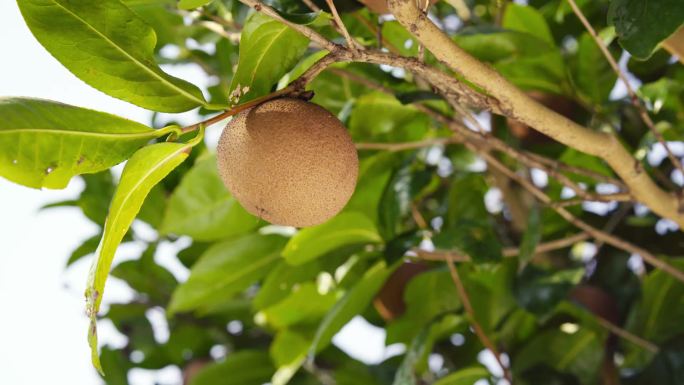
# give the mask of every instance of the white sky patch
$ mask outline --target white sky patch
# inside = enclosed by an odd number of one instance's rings
[[[377,364],[385,360],[390,357],[401,354],[405,351],[405,347],[401,344],[395,344],[385,347],[385,342],[386,334],[385,330],[369,323],[362,316],[356,316],[339,331],[333,338],[333,343],[339,348],[352,357],[365,363],[370,364]]]

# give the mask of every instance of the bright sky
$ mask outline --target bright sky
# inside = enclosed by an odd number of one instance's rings
[[[0,244],[3,250],[0,260],[0,384],[23,385],[48,384],[100,384],[100,380],[91,366],[86,339],[87,321],[84,311],[83,293],[90,260],[82,260],[66,272],[64,266],[70,252],[84,240],[95,233],[96,229],[77,209],[62,208],[38,212],[43,204],[76,197],[83,185],[76,179],[64,191],[34,190],[17,185],[0,178]],[[37,43],[24,23],[14,1],[2,0],[0,4],[0,51],[4,53],[0,66],[0,96],[28,96],[50,99],[112,113],[145,123],[149,121],[150,112],[105,95],[87,86],[64,68]],[[384,333],[358,317],[337,336],[334,342],[353,355],[369,362],[379,362],[383,357]],[[180,384],[179,370],[170,368],[158,374],[136,369],[128,376],[132,385]],[[123,301],[130,297],[130,290],[120,282],[110,279],[104,301],[105,308],[108,303]],[[110,324],[100,322],[100,340],[121,346],[122,338]],[[206,81],[200,72],[190,68],[170,69],[176,75],[201,85]],[[121,249],[116,260],[135,257],[140,251],[134,247]],[[167,250],[166,255],[157,255],[158,259],[169,261],[173,254]],[[209,138],[216,137],[217,132],[208,133]]]

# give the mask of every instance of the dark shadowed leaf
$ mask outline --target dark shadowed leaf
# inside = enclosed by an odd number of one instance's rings
[[[660,43],[676,31],[684,22],[684,2],[677,0],[611,0],[608,15],[609,24],[614,25],[621,45],[637,58],[647,59]]]

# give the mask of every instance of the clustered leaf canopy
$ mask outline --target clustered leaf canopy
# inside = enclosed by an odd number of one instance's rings
[[[100,229],[71,253],[67,266],[93,260],[86,295],[92,362],[108,385],[126,385],[131,368],[158,370],[171,365],[182,369],[184,384],[197,385],[370,385],[575,384],[678,385],[684,383],[684,203],[681,187],[684,183],[684,3],[680,0],[533,0],[514,2],[493,0],[389,1],[390,14],[379,15],[354,0],[317,1],[281,0],[16,0],[25,22],[39,43],[68,70],[96,90],[152,111],[149,125],[89,109],[25,97],[0,97],[0,176],[31,188],[62,189],[75,178],[85,187],[77,198],[45,207],[75,206]],[[215,146],[204,142],[204,131],[220,129],[228,117],[266,100],[283,96],[307,98],[331,112],[348,128],[359,152],[359,179],[353,196],[342,212],[321,225],[299,229],[271,225],[247,212],[226,188],[217,172]],[[362,319],[383,331],[386,344],[402,344],[401,353],[371,363],[341,350],[345,343],[365,347],[366,341],[341,341],[335,337],[350,321]],[[127,338],[123,348],[97,343],[97,320],[108,319]],[[110,303],[104,285],[110,275],[126,283],[134,294],[130,302]],[[206,74],[206,88],[170,75],[176,66],[193,66]],[[169,332],[167,340],[156,337],[148,313],[163,309]],[[142,254],[122,263],[115,259],[117,247],[127,243],[141,245]],[[155,257],[170,253],[189,274],[177,274]],[[195,123],[182,127],[170,113],[194,111]],[[140,236],[136,221],[147,223],[155,236]],[[116,178],[110,168],[125,161],[123,172]]]

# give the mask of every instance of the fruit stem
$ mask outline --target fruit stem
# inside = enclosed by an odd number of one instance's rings
[[[203,121],[182,128],[182,133],[185,133],[197,130],[202,126],[207,127],[226,119],[227,118],[235,115],[243,111],[270,100],[277,98],[295,91],[295,87],[289,86],[282,89],[233,107],[228,109],[221,113]]]

